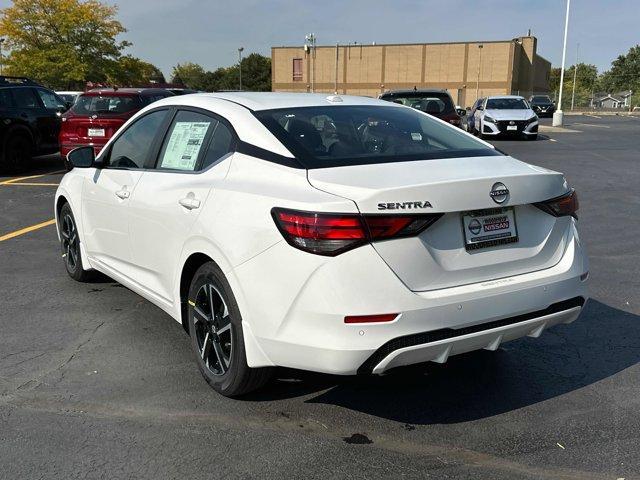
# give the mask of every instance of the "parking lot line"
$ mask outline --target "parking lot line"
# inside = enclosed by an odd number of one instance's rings
[[[60,184],[56,183],[47,183],[41,182],[43,183],[29,182],[12,182],[10,183],[3,183],[0,185],[7,186],[57,186]]]
[[[18,230],[11,232],[0,237],[0,242],[8,240],[13,238],[30,232],[36,230],[55,224],[55,218],[47,221]]]
[[[0,182],[0,185],[15,184],[16,182],[20,182],[24,180],[28,180],[38,178],[44,177],[49,175],[53,175],[66,172],[66,170],[62,170],[58,171],[50,172],[47,173],[29,176],[21,177],[19,177],[7,180]]]

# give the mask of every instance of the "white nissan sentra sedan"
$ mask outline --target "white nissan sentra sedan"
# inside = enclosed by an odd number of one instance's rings
[[[273,93],[220,93],[166,98],[143,109],[120,129],[96,158],[90,146],[71,151],[67,160],[71,169],[64,177],[55,196],[55,210],[65,266],[71,278],[86,282],[94,269],[108,275],[166,311],[188,331],[199,368],[210,385],[223,395],[237,396],[264,385],[275,365],[335,374],[379,374],[400,366],[429,361],[443,363],[451,356],[478,349],[496,350],[502,343],[523,336],[538,337],[547,327],[576,320],[587,298],[588,263],[576,228],[577,195],[560,173],[523,163],[441,120],[405,106],[363,97]]]

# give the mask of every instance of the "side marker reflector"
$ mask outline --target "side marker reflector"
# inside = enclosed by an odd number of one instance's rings
[[[399,313],[393,313],[391,314],[368,315],[358,316],[346,316],[344,319],[344,323],[350,324],[369,323],[379,323],[390,322],[394,320],[398,317]]]
[[[196,306],[195,302],[191,301],[193,300],[188,300],[188,304],[194,307]]]

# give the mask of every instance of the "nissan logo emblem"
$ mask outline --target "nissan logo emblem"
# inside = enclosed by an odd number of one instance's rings
[[[509,190],[502,182],[498,182],[493,185],[489,194],[493,201],[499,204],[504,203],[507,199],[509,195]]]

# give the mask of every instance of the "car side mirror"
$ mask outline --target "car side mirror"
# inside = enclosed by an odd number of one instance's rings
[[[93,166],[95,162],[95,154],[94,147],[90,146],[85,146],[83,147],[79,147],[74,149],[67,154],[67,161],[68,165],[72,168],[88,168]]]
[[[484,110],[483,106],[481,105],[480,104],[477,108],[477,110],[481,110],[480,111]]]

